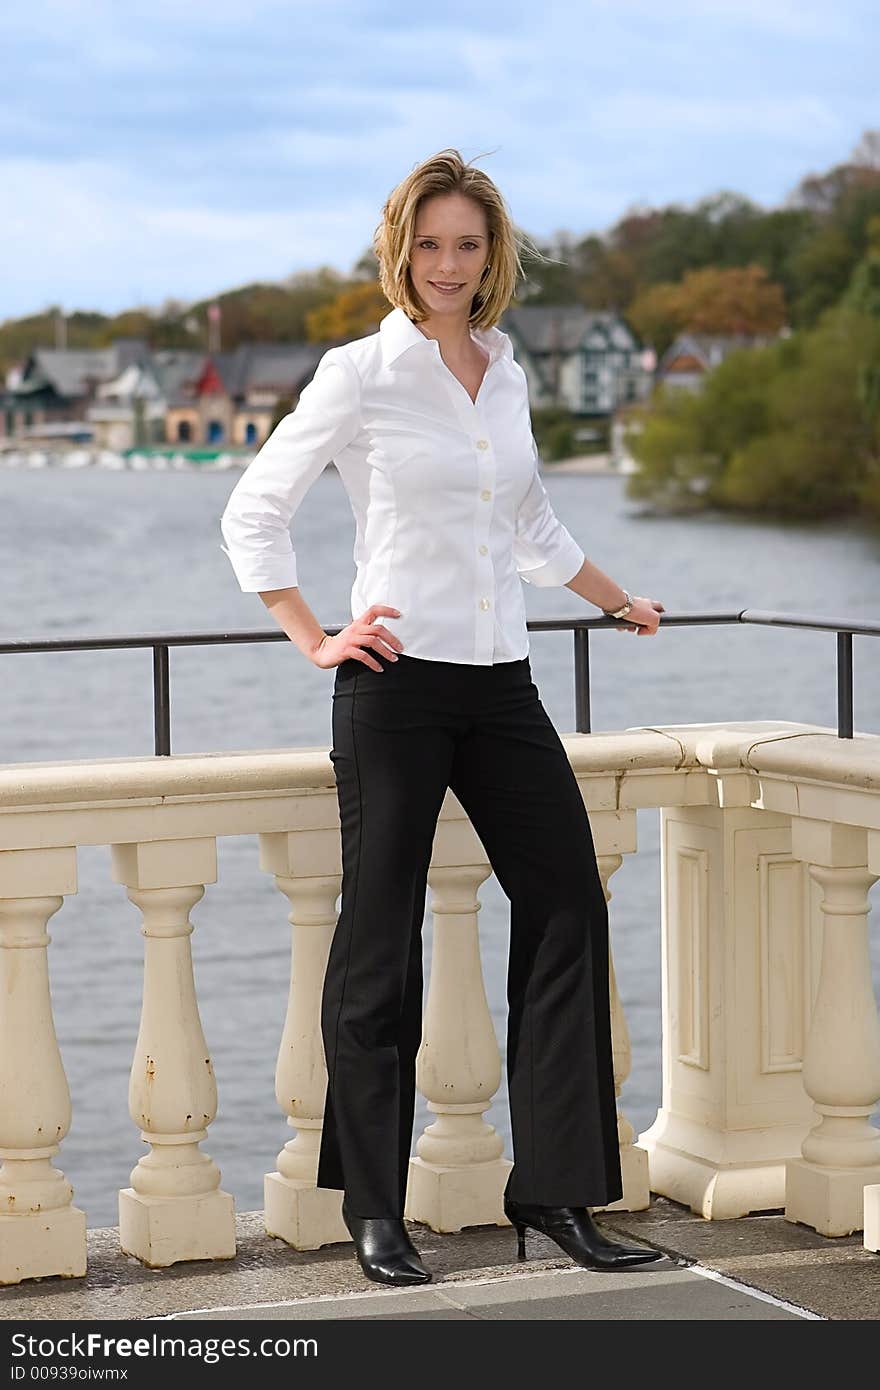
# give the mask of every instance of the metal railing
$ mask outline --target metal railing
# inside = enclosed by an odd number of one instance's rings
[[[171,752],[170,651],[175,648],[232,643],[255,643],[290,640],[285,632],[280,629],[167,634],[144,634],[139,636],[45,639],[0,643],[0,655],[41,652],[148,649],[153,652],[154,755],[167,757]],[[735,612],[684,614],[662,614],[662,627],[731,624],[739,623],[834,632],[837,638],[837,711],[838,737],[852,739],[854,727],[853,635],[880,637],[880,622],[862,621],[857,622],[820,616],[748,609]],[[574,642],[574,677],[575,731],[586,733],[591,732],[590,659],[590,633],[594,630],[616,629],[614,620],[603,616],[528,620],[528,631],[572,631]],[[344,625],[326,627],[327,635],[336,635]]]

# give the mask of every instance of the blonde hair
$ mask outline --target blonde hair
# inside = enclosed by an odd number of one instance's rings
[[[417,215],[423,200],[433,196],[456,193],[469,197],[485,211],[489,234],[489,258],[479,287],[473,298],[469,322],[475,329],[495,326],[513,296],[518,278],[525,278],[521,257],[523,251],[544,259],[528,237],[515,225],[499,189],[486,173],[465,162],[458,150],[448,148],[418,164],[391,192],[383,205],[382,218],[374,233],[373,246],[378,261],[380,286],[387,300],[417,323],[430,314],[414,287],[409,266]]]

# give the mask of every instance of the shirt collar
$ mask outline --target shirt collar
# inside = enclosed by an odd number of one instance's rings
[[[413,349],[434,352],[436,340],[428,338],[400,307],[395,307],[381,319],[379,326],[382,357],[385,366],[390,366],[403,354]],[[472,337],[490,354],[490,363],[502,356],[511,358],[513,354],[511,339],[495,326],[483,329],[471,328]]]

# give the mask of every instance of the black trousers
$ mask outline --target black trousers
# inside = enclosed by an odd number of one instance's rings
[[[322,991],[321,1026],[328,1080],[316,1185],[344,1190],[350,1210],[361,1217],[403,1216],[415,1107],[415,1061],[421,1038],[423,1002],[422,932],[428,870],[437,820],[447,787],[452,789],[468,816],[510,905],[506,1066],[514,1163],[506,1188],[513,1199],[545,1205],[600,1206],[622,1197],[613,1075],[609,996],[608,917],[588,815],[571,765],[532,679],[529,658],[486,666],[375,654],[380,672],[351,657],[335,668],[331,756],[337,784],[342,844],[342,897]]]

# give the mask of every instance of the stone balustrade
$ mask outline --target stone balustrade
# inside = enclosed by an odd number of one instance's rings
[[[880,736],[839,740],[832,729],[761,722],[644,728],[563,737],[589,811],[604,890],[626,855],[637,852],[637,810],[658,808],[661,826],[661,921],[642,928],[662,933],[663,1099],[654,1124],[637,1139],[623,1112],[618,1119],[626,1210],[644,1209],[654,1191],[686,1204],[709,1220],[776,1209],[830,1237],[864,1229],[866,1246],[880,1249],[880,1133],[869,1121],[880,1094],[880,1028],[868,957],[868,893],[880,874]],[[70,1097],[53,1021],[48,979],[49,919],[63,930],[65,897],[77,891],[77,846],[110,845],[113,876],[141,912],[145,945],[140,1028],[131,1067],[128,1111],[148,1149],[118,1197],[121,1248],[152,1267],[235,1254],[233,1201],[205,1148],[218,1097],[193,978],[189,913],[217,877],[216,842],[221,835],[258,835],[261,868],[275,878],[291,926],[290,994],[274,1078],[280,1114],[294,1131],[264,1179],[266,1229],[302,1251],[347,1238],[338,1192],[315,1188],[325,1077],[320,1030],[320,990],[341,889],[338,809],[328,749],[308,749],[6,766],[0,775],[0,1283],[85,1272],[86,1221],[56,1160],[70,1124]],[[510,1163],[485,1115],[501,1082],[501,1060],[481,975],[478,929],[481,885],[492,872],[482,845],[451,791],[440,813],[429,879],[434,948],[416,1082],[435,1118],[418,1138],[410,1167],[406,1214],[440,1232],[505,1221],[500,1201]],[[631,1068],[630,1043],[612,968],[613,1038],[618,1095]]]

